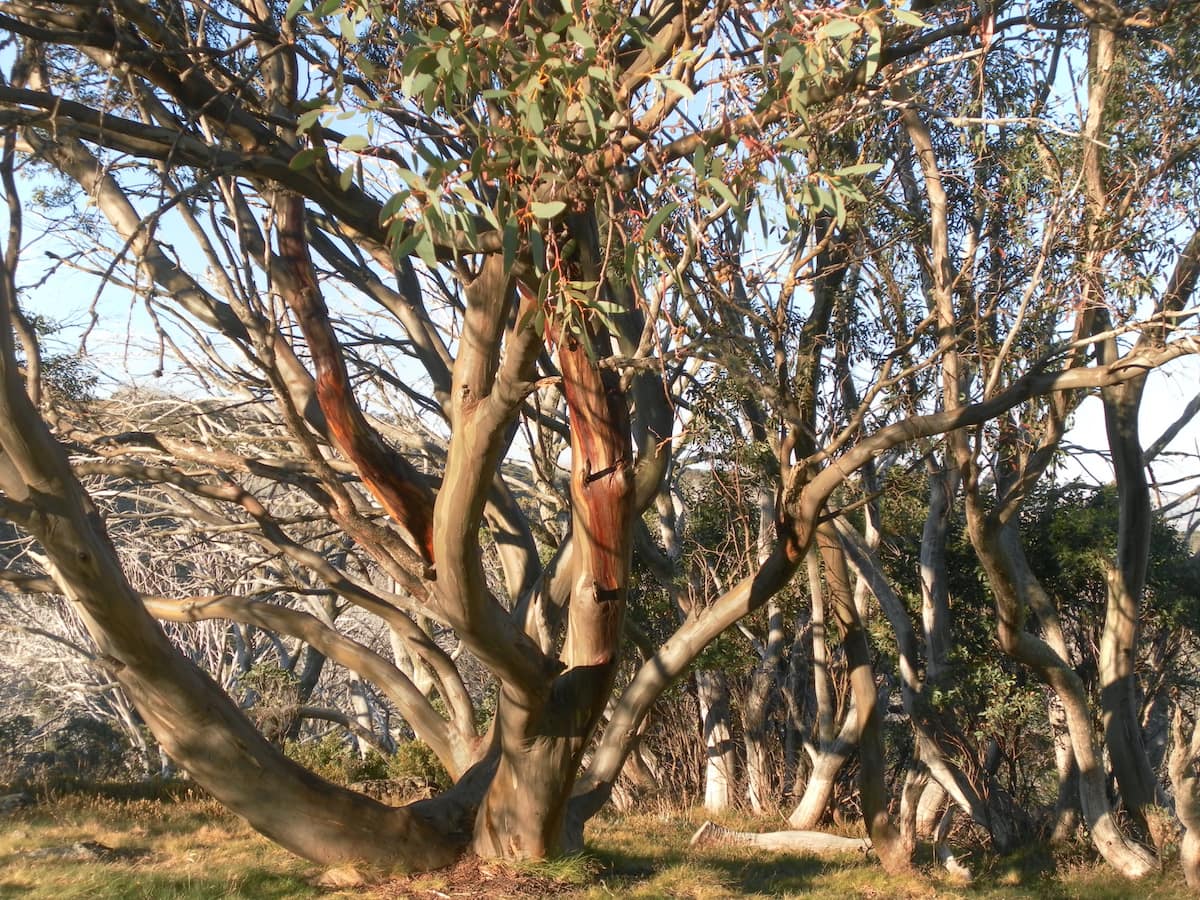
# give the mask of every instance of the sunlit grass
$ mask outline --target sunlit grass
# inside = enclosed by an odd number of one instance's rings
[[[314,869],[249,830],[243,823],[209,800],[155,801],[116,801],[102,797],[65,797],[6,817],[0,829],[0,897],[44,898],[51,900],[82,898],[291,898],[320,896],[321,892],[308,883]],[[29,856],[30,851],[67,847],[79,841],[95,841],[121,853],[123,857],[109,862],[67,860]]]
[[[977,882],[964,888],[927,863],[907,876],[887,876],[875,860],[854,855],[826,859],[725,845],[690,847],[687,841],[706,817],[702,811],[665,812],[620,816],[607,811],[588,826],[586,853],[549,861],[508,866],[509,872],[537,884],[557,883],[556,895],[581,900],[610,897],[715,899],[726,898],[976,898],[1127,898],[1172,900],[1187,897],[1176,860],[1169,854],[1165,873],[1133,887],[1096,862],[1085,846],[1052,857],[1043,846],[1006,859],[974,859]],[[188,898],[266,898],[431,897],[461,889],[447,873],[432,873],[395,883],[333,890],[316,886],[322,871],[276,847],[212,801],[201,799],[121,801],[76,795],[45,803],[0,819],[0,897],[63,900],[75,898]],[[80,862],[28,856],[29,851],[67,846],[80,841],[97,841],[126,855],[110,862]],[[731,813],[718,821],[735,830],[770,830],[782,824]]]
[[[600,866],[593,855],[584,853],[575,853],[547,860],[519,862],[513,866],[515,871],[549,879],[563,884],[583,886],[589,884],[593,879]]]

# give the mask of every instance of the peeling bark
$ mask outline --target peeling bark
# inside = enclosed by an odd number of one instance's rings
[[[288,283],[278,285],[296,315],[312,356],[316,373],[316,394],[330,431],[339,448],[355,464],[364,483],[406,535],[410,544],[427,566],[434,566],[433,533],[433,494],[421,475],[404,456],[387,446],[365,418],[354,395],[340,347],[315,278],[305,230],[304,198],[294,194],[285,194],[276,203],[280,255],[283,266],[274,272],[277,282],[285,279]]]
[[[565,639],[560,659],[565,671],[555,679],[543,706],[521,706],[518,698],[502,691],[497,725],[501,749],[499,768],[477,817],[473,847],[481,855],[509,857],[541,857],[574,840],[564,827],[567,807],[584,752],[606,706],[619,659],[632,549],[634,494],[633,448],[627,402],[615,372],[602,370],[588,352],[581,336],[568,334],[558,343],[558,357],[571,424],[572,574]],[[586,268],[595,237],[589,221],[581,220],[574,230]],[[589,341],[594,348],[609,336],[588,320]]]

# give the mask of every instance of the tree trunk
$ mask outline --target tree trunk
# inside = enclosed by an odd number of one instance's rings
[[[1128,582],[1119,569],[1106,565],[1107,602],[1099,656],[1100,696],[1106,746],[1122,800],[1141,836],[1149,834],[1145,811],[1156,801],[1157,783],[1143,742],[1135,666],[1139,604],[1137,597],[1129,593]],[[1148,539],[1141,552],[1148,552]]]
[[[920,763],[915,753],[907,768],[902,789],[899,815],[901,844],[910,857],[916,850],[918,838],[918,819],[920,799],[929,782],[928,769]]]
[[[746,753],[747,796],[752,810],[757,814],[763,814],[773,807],[777,791],[777,786],[768,746],[769,739],[768,726],[771,710],[780,688],[779,680],[784,642],[783,609],[772,600],[767,609],[768,635],[763,657],[753,674],[751,684],[743,705],[742,716]]]
[[[1051,844],[1059,844],[1070,841],[1077,833],[1080,821],[1078,771],[1061,701],[1056,694],[1050,694],[1048,714],[1052,731],[1058,788],[1051,826]]]
[[[1190,739],[1185,733],[1183,712],[1181,706],[1176,706],[1172,725],[1173,747],[1169,760],[1169,774],[1175,796],[1176,814],[1184,830],[1180,853],[1181,863],[1187,885],[1195,891],[1200,891],[1200,778],[1197,774],[1197,768],[1200,764],[1200,720],[1192,724]]]
[[[1028,565],[1012,524],[1003,526],[988,517],[968,492],[968,532],[990,583],[997,602],[998,636],[1002,649],[1017,661],[1032,668],[1055,691],[1063,705],[1066,725],[1080,773],[1079,784],[1082,811],[1097,849],[1118,872],[1129,878],[1142,878],[1158,869],[1157,859],[1146,848],[1130,840],[1122,833],[1109,804],[1102,761],[1096,746],[1084,686],[1073,668],[1048,645],[1024,628],[1025,605],[1052,606]],[[1034,591],[1042,592],[1037,599],[1030,598]],[[1004,538],[1004,529],[1009,529],[1009,539]]]
[[[807,777],[808,762],[804,754],[804,733],[810,717],[807,713],[806,690],[811,684],[811,651],[806,649],[812,645],[805,640],[811,630],[811,621],[804,625],[797,615],[795,634],[788,654],[787,669],[781,692],[786,709],[784,752],[783,793],[794,798],[800,792]]]
[[[816,539],[825,565],[826,582],[831,595],[850,671],[850,681],[859,721],[859,787],[864,819],[872,843],[886,871],[896,873],[908,871],[912,865],[900,841],[900,836],[889,816],[885,778],[885,759],[882,741],[882,717],[877,700],[877,688],[867,635],[854,603],[846,562],[836,530],[830,522],[817,527]]]
[[[856,707],[852,699],[847,708],[841,730],[832,741],[818,743],[812,754],[812,767],[801,799],[788,820],[789,828],[804,831],[816,829],[830,807],[838,776],[849,757],[857,749],[860,725]]]
[[[959,861],[949,847],[947,840],[954,819],[959,809],[952,805],[946,809],[934,831],[933,838],[935,856],[944,869],[961,883],[970,883],[973,879],[973,875],[969,868]]]
[[[357,726],[368,734],[374,734],[374,723],[371,713],[371,707],[365,685],[359,677],[351,676],[349,683],[349,690],[354,721]],[[367,742],[355,736],[354,740],[360,757],[365,758],[372,748]]]
[[[762,606],[787,584],[804,556],[803,535],[799,534],[792,521],[786,518],[777,524],[778,538],[771,555],[754,574],[744,579],[709,606],[688,617],[654,655],[641,666],[613,708],[609,723],[596,747],[590,764],[571,801],[568,822],[568,847],[581,847],[583,824],[602,807],[607,800],[640,725],[654,703],[671,684],[682,675],[699,653],[731,624]]]
[[[854,528],[842,519],[833,524],[840,538],[847,558],[857,571],[862,582],[869,584],[896,635],[902,700],[914,732],[916,751],[922,765],[949,794],[962,810],[988,831],[999,852],[1007,852],[1014,844],[1014,823],[1005,815],[993,815],[981,791],[966,777],[961,768],[951,762],[943,751],[941,741],[954,739],[943,734],[949,727],[933,718],[925,698],[926,685],[918,677],[917,639],[906,609],[891,587],[877,557]],[[999,793],[992,790],[993,799]]]
[[[502,687],[496,722],[500,745],[500,764],[477,817],[473,847],[479,855],[512,858],[540,858],[560,850],[571,839],[564,827],[566,810],[585,749],[607,705],[619,658],[631,560],[634,500],[633,455],[628,406],[617,373],[597,367],[582,336],[565,332],[557,350],[571,426],[572,579],[567,617],[567,630],[560,658],[565,671],[555,679],[543,705],[529,704],[529,696]],[[579,242],[579,271],[594,276],[595,221],[589,216],[573,216],[571,225]],[[610,338],[597,320],[584,323],[592,348]]]
[[[774,599],[767,605],[767,635],[761,659],[755,669],[743,706],[742,715],[746,755],[747,795],[752,811],[762,815],[772,806],[776,791],[776,779],[773,775],[767,745],[768,739],[767,728],[772,706],[781,691],[781,673],[785,641],[783,609]],[[775,499],[773,491],[763,486],[758,492],[759,514],[757,561],[760,565],[770,556],[774,539]]]
[[[922,792],[918,805],[916,819],[916,831],[919,837],[932,838],[941,818],[947,795],[946,791],[936,780],[929,780]]]
[[[386,868],[429,868],[450,864],[462,852],[463,840],[444,834],[410,808],[393,809],[322,780],[290,760],[264,738],[213,681],[172,646],[128,582],[97,513],[72,472],[65,453],[29,401],[13,358],[9,319],[12,297],[0,295],[0,484],[6,502],[19,505],[3,511],[41,541],[53,579],[74,606],[110,668],[163,748],[218,800],[260,832],[298,855],[323,864],[362,862]],[[5,291],[12,283],[0,278]]]
[[[946,563],[946,545],[953,497],[957,483],[957,471],[939,467],[932,456],[928,462],[929,480],[929,507],[923,529],[919,560],[921,581],[922,619],[926,648],[926,664],[925,683],[933,688],[939,686],[946,671],[951,645],[949,593]]]
[[[836,707],[829,664],[830,660],[826,628],[825,594],[821,578],[820,554],[813,548],[805,555],[811,608],[812,654],[812,684],[816,709],[813,741],[804,745],[810,756],[810,771],[800,800],[788,820],[789,827],[800,830],[814,829],[826,814],[833,796],[838,774],[859,743],[860,725],[853,696],[846,705],[841,728],[835,731]]]
[[[695,681],[701,721],[701,736],[705,747],[704,794],[704,808],[710,812],[723,812],[731,806],[734,794],[736,773],[736,755],[729,726],[730,703],[728,685],[723,672],[712,670],[696,670]]]

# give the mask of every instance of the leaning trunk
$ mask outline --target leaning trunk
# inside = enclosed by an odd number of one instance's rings
[[[4,511],[40,541],[55,581],[76,609],[111,670],[164,750],[218,801],[246,819],[252,827],[298,855],[323,864],[358,861],[386,868],[428,868],[449,865],[462,851],[463,840],[440,833],[431,822],[409,808],[392,809],[314,776],[265,740],[214,681],[176,650],[150,615],[125,576],[101,520],[71,470],[65,451],[51,434],[25,392],[13,354],[9,313],[14,306],[11,279],[0,278],[0,485],[10,510]]]
[[[1121,831],[1108,800],[1103,765],[1096,744],[1084,687],[1077,673],[1051,647],[1024,628],[1025,606],[1049,603],[1044,594],[1037,600],[1030,600],[1028,594],[1042,590],[1016,540],[1004,541],[1005,527],[989,518],[979,507],[976,499],[968,494],[968,533],[996,597],[999,641],[1003,650],[1017,661],[1032,668],[1056,693],[1063,705],[1065,722],[1079,771],[1079,788],[1082,811],[1096,847],[1106,860],[1126,878],[1142,878],[1157,869],[1157,860],[1146,848],[1128,839]]]
[[[825,572],[850,670],[850,682],[859,721],[859,789],[865,823],[874,848],[886,870],[895,873],[910,869],[910,861],[901,843],[900,836],[889,815],[885,779],[885,759],[882,740],[882,718],[877,699],[877,688],[867,635],[853,600],[848,571],[837,533],[831,524],[825,523],[817,529],[817,541],[825,566]]]

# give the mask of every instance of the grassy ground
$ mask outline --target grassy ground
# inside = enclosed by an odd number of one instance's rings
[[[434,898],[482,896],[557,896],[572,900],[618,897],[714,900],[718,898],[843,897],[942,897],[1165,898],[1187,897],[1177,865],[1172,860],[1164,874],[1134,889],[1079,853],[1072,859],[1030,855],[1015,859],[974,861],[981,874],[974,886],[960,887],[928,869],[904,878],[887,877],[872,860],[853,857],[823,860],[729,847],[688,848],[688,839],[702,819],[691,814],[602,817],[588,830],[589,853],[584,857],[517,869],[472,861],[452,871],[341,890],[316,886],[322,872],[269,843],[210,801],[188,797],[178,800],[119,800],[74,795],[0,817],[0,898],[153,898],[297,898],[320,897]],[[90,840],[113,850],[107,861],[77,861],[36,854]],[[744,828],[750,823],[727,820],[724,824]]]

